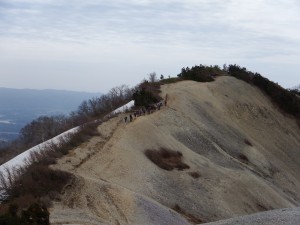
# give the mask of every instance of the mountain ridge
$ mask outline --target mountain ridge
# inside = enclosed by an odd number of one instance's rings
[[[98,130],[101,136],[93,138],[88,142],[73,150],[52,167],[73,173],[77,178],[67,188],[60,202],[56,202],[51,210],[50,217],[52,224],[63,224],[67,222],[97,224],[168,224],[171,220],[173,224],[189,224],[192,218],[205,223],[277,208],[295,207],[300,203],[299,162],[300,137],[299,128],[293,119],[282,114],[259,89],[234,78],[223,76],[210,83],[199,83],[191,81],[184,81],[173,84],[162,85],[161,97],[168,95],[168,105],[153,114],[136,118],[133,122],[125,125],[122,116],[113,119],[99,126]],[[161,147],[178,153],[188,169],[168,171],[160,168],[148,159],[144,152],[148,149],[158,153]]]

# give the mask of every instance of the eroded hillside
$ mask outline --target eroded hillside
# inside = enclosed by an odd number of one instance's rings
[[[284,115],[276,108],[262,92],[246,83],[231,77],[219,77],[215,82],[201,83],[186,81],[162,86],[162,96],[168,95],[168,105],[153,114],[139,117],[129,124],[123,124],[123,114],[102,124],[98,128],[100,134],[62,158],[55,167],[75,174],[76,178],[66,188],[61,199],[55,202],[50,212],[50,221],[55,224],[187,224],[209,222],[273,209],[300,206],[300,131],[294,119]],[[167,155],[156,155],[172,165],[180,163],[186,165],[167,170],[159,167],[145,155],[145,150],[160,151],[158,150],[175,151],[178,157],[172,158]]]

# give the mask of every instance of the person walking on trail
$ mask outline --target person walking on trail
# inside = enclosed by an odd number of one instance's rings
[[[130,116],[130,122],[132,122],[133,116],[132,118],[132,114],[130,114],[129,118]]]
[[[167,106],[168,96],[168,94],[166,94],[165,99],[165,106]]]
[[[126,125],[127,123],[127,116],[125,116],[124,121]]]
[[[160,110],[161,104],[162,103],[158,103],[157,105],[157,109]]]

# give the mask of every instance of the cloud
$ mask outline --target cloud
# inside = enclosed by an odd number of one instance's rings
[[[99,63],[104,69],[94,66],[92,67],[100,73],[110,73],[109,68],[117,66],[125,70],[123,74],[135,73],[150,72],[157,68],[163,72],[169,73],[174,72],[182,66],[188,66],[201,63],[213,64],[234,63],[243,63],[251,65],[255,69],[261,69],[264,64],[296,65],[300,58],[300,31],[298,27],[300,20],[300,12],[299,2],[295,0],[260,0],[256,1],[246,0],[188,0],[184,1],[174,0],[100,0],[75,0],[71,1],[63,0],[1,0],[0,7],[0,66],[5,73],[13,70],[15,74],[20,74],[27,70],[18,71],[9,67],[8,61],[28,62],[33,67],[34,62],[44,64],[50,72],[51,66],[56,67],[54,62],[67,63],[78,63],[82,65],[81,69],[77,67],[77,71],[84,73],[90,64]],[[112,76],[119,77],[122,70],[114,69]],[[30,69],[26,67],[30,73],[34,73],[34,69]],[[53,69],[52,73],[61,73],[57,70]],[[138,70],[128,68],[136,66]]]
[[[9,120],[0,120],[0,124],[16,124],[14,123]]]

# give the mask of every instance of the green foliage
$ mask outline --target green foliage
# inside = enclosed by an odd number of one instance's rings
[[[298,95],[300,98],[300,90],[296,89],[290,89],[289,91],[294,94]]]
[[[181,80],[177,77],[173,77],[171,78],[162,79],[160,82],[162,84],[166,84],[175,83]]]
[[[296,95],[289,91],[283,88],[277,84],[268,80],[268,79],[264,77],[259,74],[255,74],[253,78],[253,84],[257,86],[270,96],[273,101],[278,104],[281,109],[286,112],[292,115],[300,117],[300,100]]]
[[[151,104],[158,102],[158,101],[155,97],[151,92],[146,90],[144,88],[140,90],[136,90],[133,95],[133,99],[135,100],[135,106],[143,106],[147,107]]]
[[[180,74],[178,74],[178,77],[183,80],[192,80],[200,82],[209,82],[214,81],[214,77],[216,76],[223,75],[224,73],[219,66],[205,66],[201,64],[199,66],[195,66],[191,68],[187,67],[182,69]]]
[[[160,83],[158,82],[152,82],[144,81],[138,85],[133,93],[132,98],[135,102],[135,106],[140,107],[147,107],[152,104],[157,103],[162,98],[159,96],[160,90]]]
[[[296,95],[294,91],[290,91],[283,88],[279,85],[271,81],[257,73],[254,73],[250,71],[237,65],[228,65],[228,74],[258,87],[259,88],[270,97],[272,101],[278,105],[281,110],[296,117],[299,121],[300,117],[300,98]]]
[[[251,81],[254,75],[255,74],[249,71],[244,67],[241,67],[235,64],[233,65],[229,65],[227,68],[227,70],[230,76],[233,76],[238,79],[242,80],[246,82],[251,83]]]

